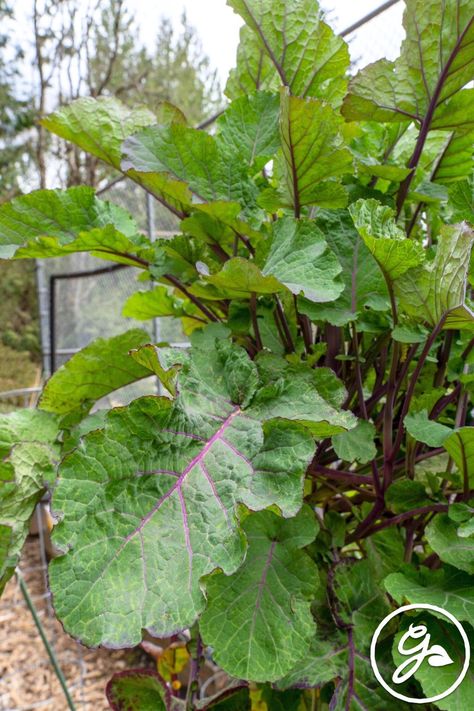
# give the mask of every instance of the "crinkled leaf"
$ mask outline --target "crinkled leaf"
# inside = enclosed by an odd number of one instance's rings
[[[169,711],[171,700],[171,693],[163,679],[155,672],[149,669],[132,669],[116,673],[106,685],[106,696],[111,709],[115,711]]]
[[[410,413],[405,417],[404,424],[407,431],[411,436],[419,442],[426,444],[431,447],[441,447],[445,441],[452,433],[452,429],[433,420],[429,419],[427,410],[423,410],[415,413]]]
[[[348,120],[405,121],[411,118],[435,118],[445,115],[445,102],[468,83],[473,77],[471,46],[474,39],[474,22],[470,0],[407,0],[403,23],[406,31],[406,38],[402,43],[400,56],[394,63],[383,58],[361,70],[351,82],[343,107],[343,112]],[[433,116],[429,115],[432,105],[434,110]]]
[[[240,40],[237,51],[237,63],[235,68],[231,69],[225,88],[225,94],[229,99],[234,100],[242,96],[246,96],[260,90],[277,91],[279,84],[279,78],[275,67],[256,34],[248,27],[244,25],[240,30]]]
[[[460,621],[466,621],[474,625],[474,577],[446,565],[440,570],[431,570],[421,565],[418,571],[406,567],[403,572],[390,574],[384,581],[385,588],[398,604],[409,604],[426,603],[440,607],[450,612]]]
[[[20,558],[21,550],[28,534],[31,517],[39,500],[45,491],[46,484],[51,484],[55,477],[55,470],[53,460],[53,451],[47,445],[34,442],[25,442],[14,447],[7,462],[0,465],[4,470],[0,479],[0,595],[11,577]]]
[[[474,485],[474,429],[471,425],[457,429],[453,432],[444,440],[442,444],[453,460],[464,478],[471,484],[472,489]]]
[[[353,428],[357,421],[353,414],[347,411],[341,410],[339,406],[334,406],[327,398],[326,384],[319,382],[317,371],[301,366],[292,366],[281,360],[276,368],[276,357],[263,355],[256,362],[265,385],[256,393],[249,410],[261,419],[282,418],[296,421],[305,426],[316,436],[326,437]]]
[[[319,97],[335,105],[339,104],[346,91],[346,72],[349,66],[349,54],[347,45],[323,20],[318,4],[312,0],[292,0],[291,4],[284,0],[228,0],[228,4],[242,16],[247,25],[255,32],[261,47],[272,61],[279,74],[281,82],[290,88],[293,95]]]
[[[256,197],[256,188],[247,175],[247,168],[223,142],[201,130],[194,129],[178,124],[167,126],[153,126],[145,129],[127,139],[123,145],[124,160],[122,162],[123,171],[132,170],[142,173],[164,174],[168,178],[186,183],[198,201],[233,200],[238,201],[243,207],[254,205]]]
[[[354,319],[366,308],[384,309],[388,307],[388,297],[386,284],[377,263],[363,242],[352,221],[348,211],[344,210],[319,211],[317,216],[316,223],[323,232],[330,247],[337,257],[343,268],[342,277],[345,284],[344,292],[334,303],[324,304],[314,304],[299,298],[299,306],[300,310],[316,320],[326,320],[335,325],[343,325]]]
[[[446,315],[445,328],[471,328],[474,320],[472,312],[465,302],[466,283],[469,270],[469,260],[472,247],[474,232],[465,222],[454,226],[443,226],[440,232],[435,256],[418,267],[409,270],[395,281],[395,292],[404,311],[412,316],[429,323],[433,327],[439,323],[442,317]]]
[[[219,134],[223,141],[232,148],[235,153],[250,166],[254,166],[256,170],[263,167],[268,160],[272,158],[280,146],[278,126],[279,122],[279,104],[278,97],[273,94],[263,92],[259,92],[252,95],[247,95],[233,101],[218,121]]]
[[[90,97],[79,99],[75,101],[42,119],[42,123],[47,129],[118,169],[120,168],[122,142],[130,135],[147,126],[156,122],[156,116],[146,108],[131,109],[115,98],[107,97],[100,97],[96,99]]]
[[[239,570],[229,577],[219,572],[206,580],[208,604],[200,620],[200,629],[205,643],[212,646],[217,663],[232,676],[259,681],[274,681],[289,671],[296,662],[307,654],[315,629],[310,607],[318,582],[317,568],[308,555],[298,549],[310,543],[316,536],[318,529],[314,513],[306,507],[295,518],[285,520],[268,511],[252,515],[245,519],[243,526],[249,545],[245,561]]]
[[[236,235],[247,236],[252,238],[256,242],[261,238],[261,234],[240,218],[241,208],[238,202],[215,201],[210,203],[194,204],[193,209],[193,214],[182,221],[181,226],[183,232],[193,235],[199,240],[203,240],[211,245],[219,244],[230,254],[234,248]]]
[[[80,245],[89,239],[90,244],[85,251],[92,251],[95,245],[100,246],[101,237],[106,239],[108,250],[113,244],[113,239],[117,240],[117,249],[125,251],[132,245],[140,243],[135,222],[126,210],[95,198],[94,189],[87,187],[75,187],[67,190],[40,190],[16,198],[0,206],[0,257],[7,258],[13,257],[17,251],[21,257],[40,256],[55,256],[68,252],[67,246],[79,239],[79,249],[72,247],[72,251],[80,251]]]
[[[390,207],[380,204],[376,199],[358,200],[358,201],[350,206],[349,210],[355,225],[365,244],[373,255],[385,276],[391,281],[399,277],[411,268],[420,264],[424,258],[424,251],[423,246],[412,240],[407,239],[404,231],[398,227],[395,221],[395,213]]]
[[[262,270],[263,275],[271,275],[275,277],[296,295],[302,294],[312,302],[323,302],[332,301],[338,298],[344,288],[340,275],[342,268],[337,258],[330,249],[323,234],[313,221],[305,220],[296,220],[290,217],[285,217],[273,223],[273,232],[270,250]]]
[[[108,97],[88,98],[79,99],[53,113],[42,120],[43,125],[52,132],[71,142],[117,169],[121,170],[122,146],[123,141],[141,129],[154,124],[167,125],[171,123],[183,123],[183,117],[180,111],[168,104],[158,108],[157,116],[145,108],[130,109],[115,98]],[[171,179],[166,176],[138,174],[130,170],[128,176],[156,195],[165,199],[175,210],[186,211],[191,201],[191,196],[185,185]]]
[[[34,442],[53,445],[58,435],[59,425],[59,418],[52,414],[41,410],[31,409],[22,409],[6,414],[0,414],[0,460],[4,459],[13,447],[19,443]]]
[[[227,344],[213,349],[208,338],[198,338],[190,353],[175,355],[181,365],[176,388],[178,395],[175,403],[166,398],[145,397],[126,407],[111,411],[105,427],[84,437],[81,446],[63,460],[52,506],[61,519],[54,532],[54,543],[65,553],[50,564],[50,581],[58,615],[69,632],[91,645],[132,646],[139,642],[144,628],[161,637],[190,626],[206,605],[199,579],[219,567],[228,576],[242,564],[246,544],[234,515],[238,501],[255,508],[271,503],[288,512],[295,513],[302,501],[301,479],[313,455],[307,433],[293,425],[303,424],[322,433],[353,425],[354,418],[348,413],[340,413],[318,396],[310,367],[300,372],[282,363],[283,373],[273,382],[268,382],[272,372],[259,367],[258,385],[251,374],[252,365],[244,372],[243,350]],[[268,491],[260,473],[266,476]]]
[[[370,422],[361,419],[354,428],[346,432],[333,436],[332,441],[333,447],[338,457],[343,460],[348,462],[352,462],[356,461],[363,464],[368,462],[375,458],[376,454],[376,447],[374,441],[376,431],[374,425]]]
[[[46,384],[40,400],[40,409],[60,414],[66,414],[96,401],[105,395],[126,385],[148,376],[149,372],[129,356],[130,349],[146,344],[150,337],[145,331],[134,329],[108,339],[97,339],[74,356],[56,371]]]
[[[337,179],[352,170],[352,156],[345,143],[341,132],[344,124],[342,118],[327,103],[314,99],[305,99],[290,95],[286,89],[281,90],[281,114],[280,125],[284,166],[284,193],[281,204],[293,207],[296,213],[305,205],[321,205],[325,207],[344,207],[347,201],[344,191],[338,184]]]
[[[474,574],[474,538],[466,538],[458,535],[458,524],[451,520],[447,514],[439,514],[426,526],[426,537],[429,544],[442,560],[458,569],[463,570],[468,573]]]
[[[410,623],[417,625],[425,624],[430,633],[430,647],[439,646],[448,656],[451,662],[440,666],[434,666],[429,663],[429,657],[425,659],[413,676],[420,682],[425,699],[436,696],[449,689],[461,673],[466,653],[463,641],[457,629],[444,618],[425,614],[414,619],[410,617]],[[436,701],[436,707],[445,711],[463,711],[472,706],[474,699],[473,691],[474,687],[474,666],[472,662],[464,680],[456,689],[443,699]],[[401,636],[407,630],[403,629],[395,637],[392,650],[394,663],[398,668],[408,657],[401,655],[397,649]],[[471,646],[474,640],[474,634],[471,627],[463,623]]]

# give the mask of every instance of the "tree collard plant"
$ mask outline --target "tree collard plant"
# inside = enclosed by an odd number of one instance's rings
[[[191,343],[189,350],[151,343],[140,329],[90,344],[47,381],[37,410],[18,412],[1,420],[0,559],[3,585],[16,565],[34,506],[46,487],[53,489],[54,542],[61,554],[50,564],[49,577],[56,613],[68,632],[88,646],[131,647],[140,643],[145,630],[161,638],[189,630],[192,661],[186,700],[157,675],[134,671],[114,677],[106,692],[112,709],[249,708],[255,689],[269,709],[387,710],[411,707],[387,695],[374,677],[367,657],[371,638],[379,622],[398,604],[428,602],[452,611],[474,638],[474,431],[471,412],[474,315],[471,304],[473,88],[474,24],[470,0],[407,0],[404,18],[406,34],[398,60],[372,63],[350,80],[348,47],[322,19],[314,0],[227,0],[244,20],[238,57],[225,91],[231,101],[212,135],[189,126],[180,110],[165,104],[156,115],[142,108],[130,109],[113,99],[80,99],[45,119],[44,126],[127,176],[181,218],[181,234],[149,242],[125,211],[97,198],[89,187],[33,192],[0,207],[0,256],[11,258],[58,256],[80,251],[139,268],[156,286],[133,295],[123,308],[127,316],[180,318]],[[105,394],[151,374],[158,376],[166,395],[141,397],[125,407],[94,413],[94,403]],[[202,698],[200,671],[206,647],[214,662],[234,680],[221,698]],[[426,664],[407,683],[406,694],[419,699],[433,694],[446,673]],[[430,708],[462,710],[474,705],[472,674],[453,693]],[[391,668],[396,625],[383,642],[380,663]],[[452,651],[456,676],[462,654]]]

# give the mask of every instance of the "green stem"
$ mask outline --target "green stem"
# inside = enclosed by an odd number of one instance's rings
[[[28,608],[33,618],[36,627],[41,638],[47,653],[56,675],[64,693],[68,706],[71,711],[77,711],[73,701],[67,686],[65,678],[60,668],[54,652],[46,636],[44,628],[40,620],[36,609],[30,595],[23,577],[19,569],[17,569],[16,576],[22,593]]]

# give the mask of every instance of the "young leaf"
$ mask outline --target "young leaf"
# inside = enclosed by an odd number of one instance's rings
[[[316,628],[309,607],[318,583],[318,575],[316,567],[307,554],[299,550],[314,539],[318,530],[313,512],[306,507],[294,519],[284,520],[269,511],[254,514],[245,519],[243,526],[249,546],[244,564],[232,575],[216,574],[208,578],[206,584],[208,604],[200,620],[200,629],[205,643],[212,646],[215,658],[219,665],[232,676],[262,682],[276,680],[289,671],[297,661],[306,655]]]
[[[393,281],[410,269],[420,264],[425,257],[423,246],[414,241],[407,239],[404,231],[396,225],[394,211],[390,208],[379,203],[375,199],[359,200],[350,206],[349,211],[353,219],[355,226],[366,245],[378,263],[383,273],[388,280]]]
[[[342,268],[337,258],[329,248],[323,234],[313,221],[305,220],[296,220],[290,217],[285,217],[273,223],[272,230],[272,240],[269,253],[262,269],[262,275],[273,275],[295,295],[303,295],[312,302],[322,302],[333,301],[338,298],[344,288],[340,275]]]
[[[427,603],[441,607],[449,611],[460,621],[465,621],[474,626],[474,577],[449,566],[445,566],[440,570],[430,570],[421,566],[418,571],[406,567],[403,572],[390,574],[384,581],[385,590],[400,604],[407,604]]]
[[[195,295],[218,300],[222,298],[247,298],[251,293],[264,294],[273,294],[284,290],[284,285],[271,275],[265,276],[254,262],[240,257],[234,257],[225,262],[221,270],[215,274],[204,276],[204,281],[213,288],[209,289],[206,285],[201,286],[199,283],[195,283],[190,290]]]
[[[241,15],[246,23],[255,33],[262,48],[275,66],[282,84],[289,87],[292,94],[304,97],[319,97],[337,106],[344,96],[347,84],[346,73],[349,67],[349,54],[347,45],[322,19],[318,3],[311,0],[292,0],[291,4],[284,0],[228,0],[228,4]]]
[[[400,56],[394,63],[383,58],[361,70],[351,82],[342,110],[348,120],[406,121],[414,118],[418,120],[437,118],[445,109],[447,100],[466,85],[472,78],[471,45],[474,38],[474,21],[470,0],[407,0],[403,23],[406,31],[406,38],[402,43]]]
[[[84,406],[87,407],[105,395],[119,388],[148,376],[150,372],[129,357],[129,350],[147,343],[149,336],[145,331],[136,329],[107,339],[98,339],[76,354],[51,377],[44,388],[40,401],[40,409],[64,415]]]
[[[108,682],[105,690],[108,702],[112,711],[169,711],[171,702],[171,693],[165,682],[159,674],[149,669],[132,669],[116,673]]]
[[[100,237],[108,232],[98,228],[112,228],[110,233],[113,237],[123,241],[127,249],[131,240],[136,241],[137,229],[135,222],[124,209],[98,199],[91,187],[75,187],[64,191],[58,190],[40,190],[16,198],[0,206],[0,258],[11,258],[21,248],[20,256],[55,256],[62,253],[61,248],[65,248],[79,238],[83,240],[87,238],[88,233],[92,233],[91,244],[86,249],[91,252],[95,245],[100,246]],[[74,246],[71,251],[79,251]]]
[[[218,120],[219,135],[225,143],[251,167],[256,171],[262,168],[274,155],[280,146],[278,129],[279,119],[279,104],[278,97],[273,94],[263,92],[259,92],[252,95],[243,96],[232,103]]]
[[[284,184],[285,195],[281,203],[294,209],[295,215],[299,217],[300,209],[306,205],[320,205],[324,207],[344,207],[347,202],[346,193],[337,180],[342,175],[351,171],[352,165],[352,155],[345,145],[341,131],[344,124],[341,118],[329,105],[318,100],[308,100],[290,95],[287,89],[281,89],[281,111],[280,126],[285,169]]]
[[[279,418],[325,431],[337,428],[321,420],[337,421],[337,427],[351,426],[353,418],[345,413],[340,414],[322,399],[311,382],[314,371],[305,368],[305,375],[285,370],[273,389],[260,371],[258,385],[251,373],[255,365],[249,360],[244,370],[243,351],[228,344],[215,349],[204,337],[202,348],[195,343],[188,361],[184,362],[178,376],[176,402],[156,397],[141,398],[126,408],[111,411],[105,428],[85,436],[80,447],[63,460],[52,508],[63,516],[54,533],[55,544],[66,553],[50,564],[50,581],[57,613],[70,633],[91,645],[132,646],[140,641],[143,628],[161,637],[190,626],[206,605],[200,586],[201,577],[219,568],[229,576],[243,563],[244,540],[235,518],[235,507],[238,502],[257,508],[270,502],[293,513],[301,504],[301,479],[314,453],[306,434],[294,427],[285,432],[283,421],[261,428],[264,421]],[[268,477],[268,494],[260,477],[260,470]],[[282,455],[284,447],[291,447],[291,459]]]
[[[337,456],[341,459],[348,462],[352,462],[356,461],[362,464],[366,463],[372,460],[376,455],[377,450],[374,441],[376,431],[374,426],[371,422],[360,420],[354,428],[346,432],[333,436],[332,443]]]
[[[431,447],[439,447],[443,445],[445,441],[452,433],[452,429],[428,418],[428,414],[427,410],[423,410],[415,413],[409,413],[404,420],[405,428],[410,435],[419,442],[426,444]]]
[[[466,283],[469,270],[469,260],[472,247],[474,232],[465,222],[455,226],[441,226],[435,257],[416,268],[410,269],[395,280],[395,292],[403,309],[407,314],[429,323],[433,327],[439,323],[442,317],[446,317],[444,328],[471,328],[474,320],[473,312],[465,302]]]
[[[171,316],[178,317],[182,315],[183,311],[180,302],[171,295],[168,288],[161,286],[156,286],[152,290],[142,291],[137,291],[128,298],[123,307],[122,314],[124,317],[131,318],[138,320],[146,320],[154,318]]]
[[[31,517],[38,502],[44,493],[46,485],[53,483],[55,476],[55,470],[53,462],[53,452],[47,445],[34,442],[24,442],[14,447],[6,463],[0,463],[1,472],[0,477],[0,596],[6,584],[13,574],[16,566],[19,561],[22,548],[29,531]]]
[[[426,529],[426,537],[429,544],[442,560],[458,569],[474,575],[474,538],[470,538],[460,537],[458,533],[458,525],[450,519],[447,514],[438,514],[428,525]]]

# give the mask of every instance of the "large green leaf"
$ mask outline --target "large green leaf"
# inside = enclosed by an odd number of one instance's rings
[[[280,145],[278,128],[279,118],[279,101],[276,95],[263,92],[259,92],[252,95],[247,95],[233,101],[217,122],[221,138],[238,155],[250,166],[257,170],[273,157]]]
[[[302,504],[302,477],[314,453],[314,443],[301,425],[324,432],[351,426],[354,418],[347,413],[340,413],[318,394],[313,369],[305,368],[305,376],[286,367],[274,383],[269,382],[272,371],[261,366],[259,371],[243,350],[221,340],[213,348],[211,339],[201,336],[190,352],[173,353],[175,362],[181,364],[176,389],[179,395],[174,403],[167,398],[145,397],[124,408],[112,410],[103,429],[84,436],[81,446],[63,460],[52,507],[62,518],[54,530],[54,543],[65,553],[50,564],[50,581],[57,613],[69,632],[90,645],[133,646],[140,641],[143,628],[161,637],[190,626],[206,605],[200,585],[201,577],[219,568],[228,576],[242,564],[246,542],[236,520],[235,507],[239,501],[254,509],[274,503],[287,515],[294,515]]]
[[[322,231],[331,249],[336,255],[343,268],[342,276],[345,284],[344,292],[334,303],[322,304],[312,304],[305,300],[299,299],[299,310],[317,320],[326,320],[335,325],[343,325],[356,318],[367,308],[382,310],[388,307],[388,297],[386,284],[378,265],[359,235],[348,212],[344,210],[328,210],[319,212],[315,223]]]
[[[404,19],[406,38],[402,43],[400,56],[394,63],[383,58],[361,70],[351,82],[343,107],[344,114],[348,120],[405,121],[410,118],[434,120],[436,125],[443,124],[442,117],[451,114],[450,124],[454,113],[445,103],[473,78],[471,47],[474,37],[474,23],[471,0],[406,0]],[[465,124],[465,114],[459,120]]]
[[[71,142],[117,169],[121,171],[122,147],[123,141],[141,129],[154,124],[167,125],[171,123],[183,123],[184,119],[180,111],[165,103],[165,110],[158,110],[157,116],[145,108],[130,109],[115,98],[98,97],[98,99],[90,98],[81,98],[62,108],[42,120],[43,125],[52,132]],[[185,185],[166,176],[137,174],[130,170],[127,175],[160,198],[163,198],[172,208],[184,213],[189,208],[191,196]]]
[[[276,91],[279,85],[279,77],[274,65],[261,43],[258,36],[248,27],[244,25],[240,30],[240,40],[237,51],[237,64],[235,68],[231,69],[225,89],[226,96],[232,100],[245,96],[261,90]]]
[[[240,203],[242,207],[254,205],[256,195],[256,188],[247,175],[246,166],[224,142],[204,131],[190,128],[180,124],[172,124],[168,126],[153,126],[145,129],[127,139],[123,145],[124,159],[121,166],[125,171],[132,170],[140,174],[145,173],[162,174],[169,179],[187,184],[198,201],[234,200]]]
[[[212,646],[217,663],[232,676],[257,681],[274,681],[289,671],[297,661],[307,655],[316,628],[309,608],[318,583],[317,568],[305,552],[298,550],[314,540],[318,530],[314,513],[307,507],[294,519],[285,520],[268,511],[249,516],[243,523],[249,546],[244,564],[234,575],[215,574],[206,581],[208,604],[200,620],[200,629],[205,643]]]
[[[426,537],[429,544],[443,561],[453,566],[470,574],[474,574],[474,537],[464,537],[459,535],[458,530],[458,524],[450,519],[447,514],[438,514],[428,525],[426,529]]]
[[[384,581],[384,586],[391,596],[400,604],[407,604],[428,603],[442,608],[450,612],[460,621],[466,621],[474,625],[474,577],[446,565],[443,569],[433,571],[422,567],[417,571],[406,568],[403,572],[390,574]]]
[[[467,278],[469,271],[469,260],[473,242],[474,231],[465,223],[453,226],[443,226],[440,233],[435,256],[418,267],[410,269],[395,281],[395,292],[404,311],[412,316],[429,323],[433,327],[439,323],[442,317],[446,317],[444,328],[471,328],[474,320],[473,314],[465,300]]]
[[[30,520],[37,504],[45,491],[46,483],[52,484],[55,477],[55,471],[53,463],[53,452],[47,445],[34,442],[25,442],[14,447],[6,463],[0,463],[1,472],[0,477],[0,595],[11,577],[20,558],[21,550],[29,531]]]
[[[106,339],[98,339],[76,354],[65,364],[58,369],[48,381],[43,391],[40,401],[40,409],[60,414],[67,414],[79,408],[90,405],[112,391],[150,375],[149,371],[129,356],[130,349],[139,347],[149,341],[149,335],[144,331],[137,329]]]
[[[261,46],[276,68],[282,84],[289,87],[293,95],[318,97],[338,106],[345,93],[347,84],[346,73],[349,66],[349,54],[347,46],[322,19],[318,3],[311,0],[292,0],[291,4],[284,0],[228,0],[228,4],[242,16],[247,25],[255,32]]]
[[[49,115],[42,119],[42,124],[51,132],[80,147],[88,153],[94,155],[115,168],[120,170],[121,152],[122,142],[130,135],[147,126],[151,125],[157,121],[156,116],[149,110],[143,107],[131,109],[117,99],[109,97],[102,97],[96,98],[89,97],[79,99]]]
[[[270,250],[262,270],[263,275],[271,275],[275,277],[296,295],[302,295],[314,302],[323,302],[332,301],[338,298],[344,288],[340,275],[342,268],[337,258],[329,248],[324,235],[313,221],[305,220],[296,220],[290,217],[286,217],[273,223],[273,232]]]
[[[381,204],[375,199],[360,200],[350,206],[349,211],[356,227],[364,242],[378,263],[383,273],[388,280],[393,281],[410,269],[420,264],[424,258],[424,250],[421,244],[406,238],[405,232],[396,225],[394,211],[389,207]]]
[[[324,207],[344,207],[347,202],[346,193],[337,180],[342,175],[352,171],[352,155],[346,146],[341,132],[344,124],[342,118],[327,104],[316,99],[304,99],[290,95],[286,89],[281,90],[281,114],[280,125],[284,166],[284,193],[281,199],[283,205],[292,206],[298,215],[301,207],[307,205],[320,205]]]
[[[137,227],[130,215],[122,208],[96,198],[93,188],[75,187],[64,191],[58,190],[40,190],[14,199],[0,206],[0,258],[11,258],[17,251],[19,256],[25,257],[38,256],[54,256],[71,251],[81,251],[81,244],[87,241],[86,252],[101,246],[101,239],[106,238],[108,250],[116,246],[118,251],[126,251],[140,241],[137,237]],[[74,244],[79,238],[79,247],[74,246],[68,250],[68,245]]]

